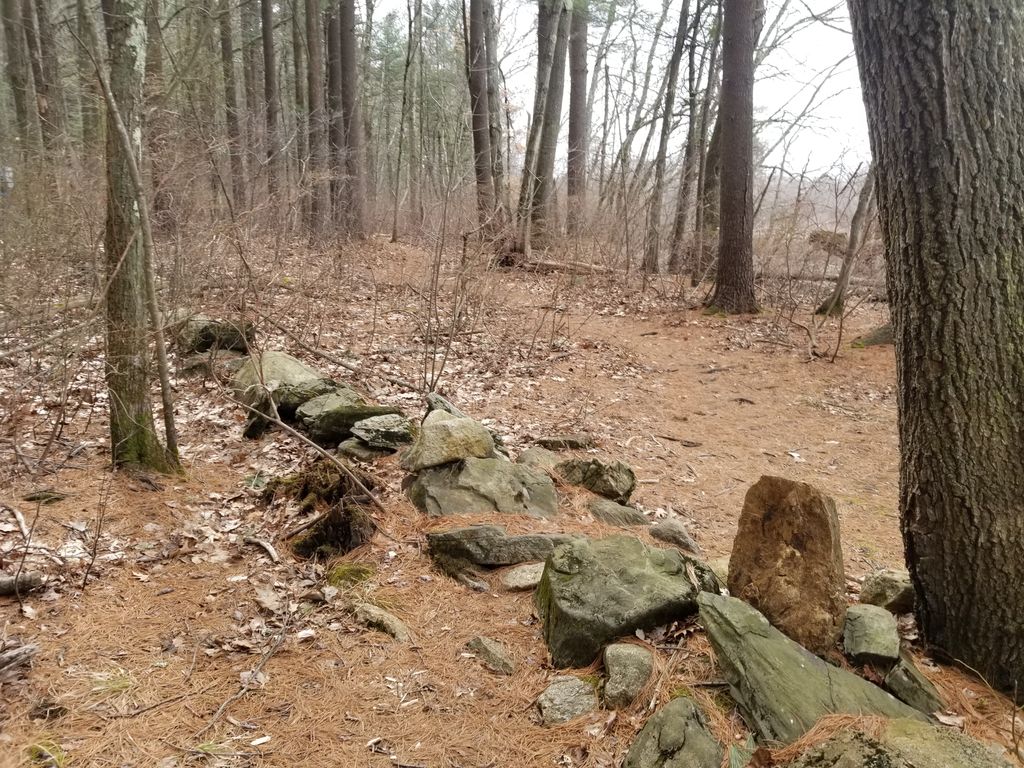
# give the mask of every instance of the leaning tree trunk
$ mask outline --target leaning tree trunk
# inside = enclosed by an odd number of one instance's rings
[[[850,9],[877,175],[876,188],[887,262],[897,361],[901,521],[907,560],[917,595],[917,621],[930,646],[972,668],[994,686],[1021,695],[1024,678],[1024,458],[1019,446],[1024,429],[1024,323],[1024,82],[1024,11],[1017,0],[994,0],[955,4],[913,0],[850,0]]]
[[[467,59],[467,74],[470,103],[478,215],[481,227],[490,230],[495,207],[490,139],[489,103],[487,96],[487,82],[488,74],[486,64],[483,0],[469,0],[469,21]]]
[[[838,277],[831,295],[816,309],[816,314],[830,316],[841,315],[845,305],[845,296],[852,276],[853,268],[866,240],[874,210],[874,190],[875,168],[871,165],[866,174],[858,198],[857,204],[851,224],[846,250]]]
[[[715,291],[710,303],[716,308],[731,313],[755,312],[758,308],[755,296],[753,261],[753,90],[756,0],[725,0],[723,32],[723,80],[720,112],[722,158],[718,263]]]
[[[131,171],[131,161],[114,119],[107,120],[106,154],[107,205],[104,244],[107,264],[106,331],[105,371],[109,394],[111,448],[113,463],[118,466],[141,466],[165,471],[174,468],[175,461],[161,445],[155,431],[150,397],[149,350],[147,326],[146,268],[139,230],[139,214]],[[127,136],[138,137],[142,96],[142,57],[145,37],[142,31],[143,10],[137,0],[104,0],[104,19],[108,49],[110,94],[116,102]],[[138,156],[138,145],[131,149]]]
[[[566,226],[568,235],[577,235],[581,229],[585,205],[587,160],[590,126],[590,115],[588,110],[587,67],[589,10],[587,0],[574,0],[569,39],[569,59],[570,81],[567,172],[567,211]]]

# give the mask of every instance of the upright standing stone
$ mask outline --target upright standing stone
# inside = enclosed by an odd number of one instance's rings
[[[844,571],[838,520],[834,501],[810,485],[777,477],[763,476],[746,494],[729,565],[729,591],[753,605],[777,628],[805,647],[819,654],[825,654],[833,648],[841,632],[846,612]]]

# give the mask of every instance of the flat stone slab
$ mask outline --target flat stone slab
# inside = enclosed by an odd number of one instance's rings
[[[512,675],[515,671],[516,665],[506,649],[501,643],[485,636],[476,636],[466,643],[466,649],[473,654],[488,668],[495,672],[505,675]]]
[[[539,584],[542,577],[545,565],[543,562],[525,564],[514,567],[501,574],[500,581],[503,587],[509,591],[527,591],[535,589]]]
[[[579,539],[558,547],[549,557],[535,600],[544,628],[544,635],[555,667],[586,666],[598,656],[604,646],[618,638],[692,615],[697,609],[696,597],[700,589],[720,589],[717,580],[705,565],[694,559],[685,558],[680,552],[649,547],[634,537],[615,536],[597,540]]]
[[[509,535],[503,526],[483,524],[427,534],[428,552],[435,557],[439,555],[468,562],[475,565],[490,567],[506,566],[546,560],[556,547],[569,542],[576,538],[570,534],[560,533]]]
[[[514,464],[502,459],[469,458],[461,462],[423,470],[416,475],[407,488],[408,496],[420,510],[433,517],[464,514],[499,513],[548,518],[554,517],[558,511],[558,498],[551,477],[520,464]]]
[[[917,667],[908,653],[901,653],[900,659],[885,676],[884,681],[885,687],[899,699],[918,710],[930,715],[943,710],[945,706],[939,692],[927,677]]]
[[[543,448],[554,451],[575,450],[588,450],[595,447],[595,442],[593,436],[585,433],[565,433],[563,434],[556,434],[543,437],[537,439],[536,443]]]
[[[878,715],[884,717],[906,717],[923,720],[924,716],[880,688],[852,673],[827,663],[793,641],[772,626],[762,614],[739,599],[704,592],[697,597],[702,621],[732,695],[748,725],[763,739],[790,743],[798,739],[816,724],[821,717],[830,714]]]

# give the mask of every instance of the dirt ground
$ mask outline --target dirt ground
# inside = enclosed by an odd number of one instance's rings
[[[49,588],[18,601],[0,597],[4,638],[40,646],[28,673],[1,685],[0,753],[13,765],[124,766],[419,766],[423,767],[616,766],[651,707],[686,686],[706,702],[719,737],[741,744],[746,730],[721,690],[708,645],[697,628],[674,628],[658,645],[659,669],[650,691],[627,712],[600,712],[554,729],[536,724],[533,703],[552,676],[530,594],[501,592],[475,593],[433,570],[422,550],[426,530],[469,522],[426,520],[403,496],[398,463],[388,458],[372,467],[384,507],[375,541],[345,558],[373,565],[375,576],[334,596],[322,593],[324,565],[299,561],[288,550],[285,534],[300,522],[293,504],[264,504],[255,485],[309,463],[311,451],[277,430],[254,442],[241,439],[243,415],[213,382],[181,378],[176,381],[185,473],[181,478],[111,474],[104,436],[102,371],[94,362],[103,340],[95,336],[79,344],[71,385],[77,414],[54,441],[48,426],[58,395],[32,397],[5,426],[14,443],[0,510],[3,570],[20,568],[25,543],[11,509],[17,509],[30,529],[32,546],[23,566],[46,571]],[[545,433],[582,429],[596,436],[601,454],[631,463],[640,481],[634,500],[653,517],[679,513],[710,560],[728,555],[744,493],[763,474],[783,475],[819,486],[838,502],[848,580],[903,559],[897,512],[898,457],[892,347],[853,348],[848,341],[885,321],[885,307],[864,303],[844,320],[838,354],[839,321],[829,321],[816,335],[817,356],[808,355],[808,334],[774,307],[755,317],[726,318],[687,308],[678,282],[643,285],[603,275],[529,274],[445,263],[433,271],[430,253],[374,241],[342,260],[329,253],[317,261],[297,248],[259,267],[246,294],[214,265],[198,273],[195,307],[217,315],[240,307],[257,320],[263,347],[285,349],[382,401],[421,415],[422,398],[382,376],[418,383],[446,357],[438,391],[500,433],[514,452]],[[1010,705],[954,671],[926,668],[950,698],[951,718],[973,732],[1008,743]],[[593,521],[572,488],[560,488],[563,512],[558,520],[501,519],[512,530],[567,530],[599,535],[621,532]],[[390,609],[409,625],[415,640],[406,646],[358,625],[344,607],[356,597]],[[503,640],[519,666],[511,678],[489,672],[463,648],[477,633]],[[42,357],[0,374],[0,394],[8,404],[51,363]],[[51,505],[23,500],[42,486],[69,494]],[[361,369],[360,375],[317,355],[313,348]],[[273,544],[278,563],[254,538]]]

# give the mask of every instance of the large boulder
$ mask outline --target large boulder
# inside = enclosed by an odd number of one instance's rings
[[[462,560],[474,565],[489,567],[505,566],[528,562],[546,560],[556,547],[574,540],[574,535],[560,533],[508,535],[505,528],[497,525],[476,525],[452,530],[427,533],[428,552],[432,557]]]
[[[861,588],[860,599],[861,603],[879,606],[897,614],[913,612],[914,606],[915,594],[909,573],[905,570],[885,569],[873,573],[866,577]]]
[[[401,457],[401,466],[409,472],[416,472],[469,458],[488,458],[494,455],[494,440],[486,427],[472,419],[453,416],[445,411],[432,411],[423,422],[418,436],[413,444]]]
[[[336,445],[351,437],[355,425],[373,418],[388,415],[401,417],[400,410],[387,406],[369,405],[359,394],[348,388],[340,387],[330,392],[307,401],[296,409],[295,417],[314,442],[323,445]]]
[[[914,720],[895,719],[884,723],[878,731],[870,735],[856,730],[846,729],[838,733],[827,741],[812,748],[794,762],[789,764],[788,768],[1009,768],[1010,764],[997,748],[977,742],[958,732]]]
[[[747,724],[764,739],[791,743],[811,729],[820,718],[829,714],[847,714],[924,719],[923,715],[857,675],[827,663],[791,640],[771,625],[761,613],[739,599],[704,592],[697,597],[702,621],[732,695],[738,704]]]
[[[621,503],[627,503],[636,485],[636,478],[632,469],[627,465],[619,461],[606,462],[596,458],[573,458],[559,463],[555,468],[555,472],[567,483],[584,487],[599,495]]]
[[[259,355],[250,356],[236,373],[232,381],[232,388],[236,398],[250,407],[260,407],[265,399],[264,386],[272,397],[282,418],[291,418],[299,406],[316,397],[339,389],[340,385],[301,361],[283,352],[267,351]]]
[[[557,495],[551,478],[525,466],[498,459],[468,458],[462,462],[424,470],[418,473],[409,484],[407,491],[410,498],[419,509],[431,516],[489,513],[516,514],[547,518],[554,517],[559,509]]]
[[[591,663],[608,643],[618,638],[692,615],[696,610],[696,596],[701,589],[719,590],[719,584],[709,569],[698,561],[687,558],[678,551],[652,548],[633,537],[614,536],[598,540],[578,539],[557,548],[548,559],[535,599],[544,630],[544,634],[554,665],[558,667],[585,666]]]
[[[688,697],[679,697],[667,704],[649,719],[632,744],[623,764],[623,768],[720,768],[724,751],[708,729],[703,711]]]
[[[247,351],[249,342],[254,339],[255,329],[252,323],[244,320],[232,321],[215,319],[207,315],[199,314],[184,314],[173,319],[169,326],[173,338],[183,353],[198,353],[216,349],[225,350]]]
[[[764,614],[773,625],[805,647],[823,656],[831,650],[839,638],[846,610],[845,581],[838,520],[834,500],[809,485],[777,477],[764,476],[747,491],[729,564],[729,589],[732,594],[748,602]]]

